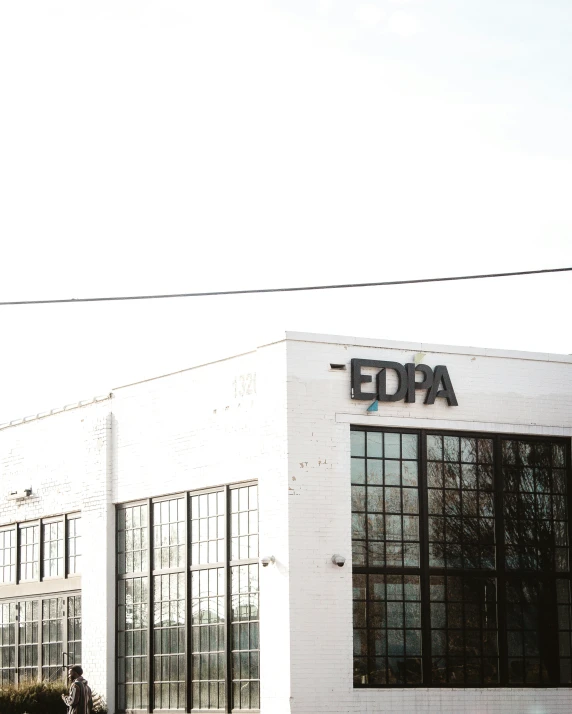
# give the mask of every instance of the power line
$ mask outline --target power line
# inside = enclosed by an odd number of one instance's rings
[[[305,291],[388,286],[482,279],[509,277],[563,272],[572,271],[572,267],[561,268],[487,274],[418,279],[391,281],[310,286],[300,287],[274,288],[186,293],[149,295],[56,299],[16,301],[0,301],[0,306],[75,303],[113,301],[142,300],[174,298],[199,297],[251,294]]]

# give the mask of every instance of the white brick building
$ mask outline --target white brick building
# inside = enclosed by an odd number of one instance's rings
[[[92,686],[107,698],[111,712],[253,709],[269,714],[541,713],[569,712],[572,702],[569,536],[572,357],[290,333],[246,354],[114,390],[108,397],[0,426],[0,683],[42,675],[55,677],[64,652],[81,663]],[[27,488],[32,494],[16,499],[9,494]],[[346,558],[342,568],[332,562],[333,554]],[[267,567],[259,567],[259,556],[273,559]],[[424,381],[429,389],[415,388],[411,380]]]

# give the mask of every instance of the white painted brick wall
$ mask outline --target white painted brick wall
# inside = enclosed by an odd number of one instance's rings
[[[113,705],[114,670],[113,567],[113,556],[108,535],[112,519],[109,450],[109,419],[110,399],[0,430],[0,525],[30,520],[45,516],[81,511],[83,523],[82,554],[83,665],[90,685]],[[6,501],[7,492],[32,486],[33,495],[24,502]]]
[[[567,690],[354,690],[352,686],[352,639],[349,424],[366,424],[572,435],[572,360],[565,358],[501,355],[484,351],[395,344],[289,333],[289,337],[248,354],[116,390],[110,400],[0,430],[0,524],[81,509],[89,537],[84,539],[84,554],[90,566],[83,575],[85,668],[93,687],[106,694],[113,712],[114,682],[114,504],[127,501],[253,479],[259,480],[261,555],[274,555],[277,563],[261,570],[261,690],[263,714],[397,714],[451,712],[466,714],[550,714],[570,709],[572,698]],[[349,363],[352,357],[411,362],[415,353],[425,351],[427,365],[447,364],[461,406],[423,405],[420,392],[417,403],[381,405],[378,414],[366,415],[367,402],[351,401]],[[21,488],[32,484],[34,497],[22,506],[2,499],[15,484]],[[348,558],[342,570],[330,564],[331,554],[338,552]],[[330,362],[348,364],[348,371],[329,371]]]
[[[290,546],[290,605],[292,712],[296,714],[446,714],[552,714],[571,710],[572,694],[568,689],[381,689],[353,690],[352,675],[351,528],[350,503],[350,423],[410,427],[536,433],[572,436],[572,359],[512,359],[477,350],[436,352],[421,344],[399,349],[396,344],[360,340],[289,334],[288,349],[288,463],[291,490],[289,522]],[[441,399],[433,406],[423,405],[424,393],[418,392],[416,404],[394,403],[380,404],[378,413],[365,414],[370,402],[350,400],[350,359],[355,358],[412,362],[417,352],[427,352],[423,361],[431,366],[447,364],[460,406],[451,409]],[[345,555],[348,561],[341,570],[329,560],[335,552]],[[347,371],[330,371],[330,362],[347,364]]]
[[[284,714],[290,711],[288,599],[289,585],[287,440],[286,435],[286,345],[283,341],[248,354],[118,390],[114,394],[113,407],[114,459],[114,503],[256,479],[259,483],[260,554],[275,555],[276,565],[260,569],[261,591],[261,669],[264,673],[261,685],[261,696],[265,713]]]

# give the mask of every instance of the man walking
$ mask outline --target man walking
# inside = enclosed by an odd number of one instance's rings
[[[87,682],[83,677],[83,670],[80,665],[75,665],[68,670],[68,681],[70,684],[69,696],[62,694],[62,699],[68,707],[68,714],[92,714],[93,703],[91,690]]]

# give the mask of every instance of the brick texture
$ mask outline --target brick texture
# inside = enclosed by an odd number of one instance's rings
[[[544,355],[531,355],[289,333],[277,341],[240,356],[115,390],[109,399],[0,429],[0,524],[81,510],[84,519],[83,630],[85,672],[96,690],[104,693],[114,712],[114,629],[115,625],[114,548],[115,503],[255,479],[259,481],[261,555],[274,556],[277,563],[261,569],[261,693],[263,714],[434,714],[554,714],[571,710],[572,694],[566,689],[353,690],[352,683],[352,636],[349,424],[362,424],[572,436],[572,358]],[[351,401],[349,362],[352,357],[410,362],[416,357],[431,366],[446,364],[460,404],[453,409],[440,401],[428,407],[419,391],[416,404],[382,404],[378,413],[367,414],[368,402]],[[22,503],[4,500],[10,490],[32,486],[34,496]],[[335,552],[346,556],[346,565],[339,569],[329,561]],[[347,370],[330,370],[330,363],[347,364]]]

